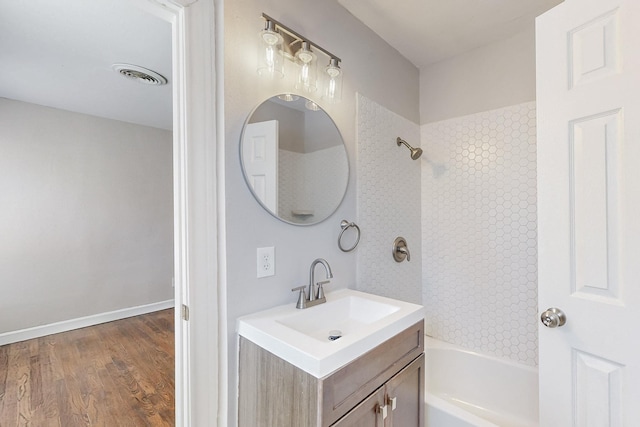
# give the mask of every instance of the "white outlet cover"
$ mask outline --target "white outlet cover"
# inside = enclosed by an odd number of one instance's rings
[[[260,278],[272,276],[275,274],[275,247],[265,247],[263,248],[257,248],[256,254],[257,254],[256,260],[257,274],[257,278]]]

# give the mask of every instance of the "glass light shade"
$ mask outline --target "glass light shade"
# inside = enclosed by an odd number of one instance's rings
[[[305,103],[305,108],[312,111],[318,111],[321,109],[315,102],[311,100],[307,100]]]
[[[298,74],[295,88],[307,92],[313,92],[317,90],[317,64],[316,55],[311,51],[309,43],[303,41],[300,49],[295,53],[295,58],[298,69]]]
[[[257,71],[260,76],[271,78],[280,78],[284,77],[284,58],[282,46],[283,40],[282,36],[275,30],[275,26],[272,21],[267,21],[265,28],[259,34],[260,44],[258,50],[258,64]]]
[[[326,100],[331,103],[336,103],[341,101],[342,91],[342,85],[343,73],[338,64],[338,60],[332,57],[329,64],[325,69],[325,81],[323,97]]]
[[[298,100],[299,98],[299,96],[289,93],[283,93],[285,94],[278,95],[278,98],[284,101],[289,102],[293,102]]]

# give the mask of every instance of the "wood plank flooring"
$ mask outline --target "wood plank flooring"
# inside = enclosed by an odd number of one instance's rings
[[[174,340],[173,309],[157,312],[22,342],[0,346],[0,427],[99,426],[174,426]]]

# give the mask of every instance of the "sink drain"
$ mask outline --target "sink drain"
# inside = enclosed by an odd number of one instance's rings
[[[330,333],[329,334],[328,338],[330,341],[334,341],[342,337],[342,332],[339,330],[332,330],[328,332]]]

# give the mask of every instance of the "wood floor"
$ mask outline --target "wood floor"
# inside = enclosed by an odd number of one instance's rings
[[[28,426],[35,427],[59,426],[64,427],[89,426],[174,426],[174,342],[173,309],[170,309],[95,326],[7,345],[0,347],[0,427]]]

